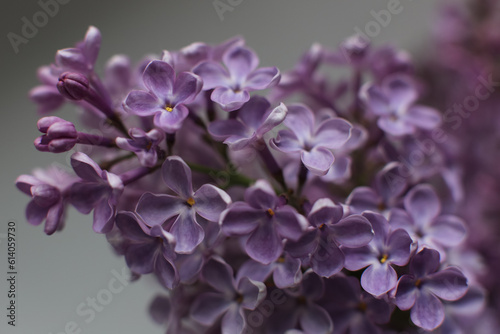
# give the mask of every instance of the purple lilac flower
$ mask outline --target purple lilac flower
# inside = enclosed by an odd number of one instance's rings
[[[123,191],[124,185],[119,176],[102,169],[90,158],[85,154],[81,152],[76,152],[71,157],[71,164],[75,173],[83,180],[73,184],[71,188],[70,202],[80,213],[87,214],[94,210],[93,219],[94,217],[93,228],[96,233],[107,233],[113,228],[116,211],[116,206],[120,196]]]
[[[291,296],[296,298],[296,302],[294,306],[286,316],[289,320],[283,321],[285,322],[296,320],[305,334],[329,334],[333,332],[334,324],[326,310],[320,306],[318,302],[325,292],[325,284],[323,279],[310,270],[308,270],[304,273],[302,283],[296,288],[291,288],[284,291]]]
[[[375,298],[371,295],[361,290],[359,281],[354,277],[347,277],[342,275],[338,275],[326,281],[326,288],[323,296],[319,303],[328,313],[331,317],[335,325],[334,334],[348,333],[365,334],[381,334],[382,332],[378,325],[387,323],[390,319],[393,307],[384,300]]]
[[[169,289],[173,289],[179,282],[179,276],[176,268],[173,262],[175,258],[174,245],[175,247],[175,241],[173,236],[158,225],[151,227],[146,226],[133,212],[120,212],[116,217],[116,225],[126,241],[125,257],[128,267],[134,272],[138,274],[148,274],[154,272],[162,284]]]
[[[245,250],[251,258],[263,264],[268,264],[278,259],[282,253],[283,249],[283,239],[298,240],[301,236],[306,224],[304,217],[297,213],[293,207],[283,204],[275,194],[274,190],[268,182],[264,180],[259,180],[251,187],[246,190],[244,197],[246,202],[235,202],[228,209],[222,213],[220,220],[222,226],[222,230],[226,235],[235,236],[249,236],[245,243]]]
[[[414,242],[418,242],[418,249],[420,250],[425,247],[431,248],[439,251],[442,260],[444,261],[446,257],[445,249],[459,245],[465,239],[467,232],[465,222],[460,218],[456,216],[447,214],[441,214],[441,204],[437,195],[431,186],[423,184],[416,186],[410,190],[404,199],[404,204],[405,210],[399,209],[391,210],[390,223],[394,229],[401,228],[405,229],[409,234]]]
[[[26,217],[29,223],[33,225],[40,225],[44,220],[46,221],[44,230],[46,234],[50,235],[64,226],[64,216],[66,204],[71,186],[77,179],[58,167],[52,167],[46,170],[37,169],[33,171],[33,175],[22,175],[17,178],[16,183],[17,188],[26,194],[32,197],[32,199],[26,208]]]
[[[308,221],[311,226],[297,242],[289,242],[286,249],[295,257],[309,257],[311,268],[319,275],[325,277],[329,277],[339,272],[344,266],[344,255],[339,246],[354,248],[365,246],[372,240],[374,234],[370,222],[364,217],[360,215],[353,215],[343,218],[343,210],[342,206],[334,204],[331,200],[327,198],[316,200],[308,216]]]
[[[144,84],[148,91],[135,90],[129,93],[125,102],[126,107],[130,109],[132,113],[141,116],[149,116],[154,115],[154,125],[168,133],[174,133],[180,128],[189,111],[185,104],[193,101],[202,88],[202,80],[197,76],[188,72],[182,72],[176,76],[174,69],[168,63],[154,59],[146,68],[143,75]]]
[[[139,128],[130,128],[129,133],[130,139],[120,137],[116,138],[116,145],[121,149],[133,152],[136,154],[140,162],[143,166],[150,167],[154,166],[158,160],[158,154],[159,146],[163,141],[165,137],[164,133],[156,129],[154,129],[146,133],[145,131]]]
[[[300,283],[302,279],[301,261],[298,259],[293,257],[286,252],[278,258],[278,260],[267,265],[251,260],[246,261],[238,270],[237,278],[247,277],[253,280],[264,282],[272,275],[274,284],[281,289],[292,287]]]
[[[214,89],[211,95],[211,99],[222,107],[226,111],[233,111],[239,108],[251,98],[249,92],[268,88],[278,82],[280,78],[279,70],[275,67],[269,67],[256,69],[259,63],[258,56],[251,50],[242,46],[238,46],[228,50],[224,53],[222,61],[226,68],[216,62],[211,61],[201,63],[193,69],[193,73],[199,75],[203,80],[203,90],[209,90]]]
[[[216,291],[201,294],[194,302],[191,309],[191,316],[198,322],[206,326],[212,326],[218,318],[222,317],[221,330],[222,334],[239,334],[244,333],[247,325],[244,310],[254,310],[262,301],[266,296],[266,288],[265,284],[244,277],[237,281],[233,278],[233,269],[219,257],[214,257],[207,262],[202,270],[202,276],[205,282]]]
[[[364,186],[355,188],[347,198],[346,203],[352,213],[361,213],[366,210],[375,211],[383,211],[397,204],[396,202],[407,187],[407,178],[403,177],[401,171],[403,167],[399,162],[392,162],[388,164],[375,175],[373,188]]]
[[[274,109],[270,109],[270,104],[265,98],[258,96],[254,96],[239,110],[237,119],[218,120],[211,123],[208,128],[209,133],[217,140],[222,140],[234,150],[241,150],[258,141],[262,140],[264,135],[278,125],[282,123],[286,116],[288,111],[285,105],[281,104]]]
[[[195,193],[193,190],[191,169],[179,156],[169,156],[162,166],[162,174],[165,184],[178,196],[166,195],[156,195],[148,192],[142,195],[137,205],[136,212],[148,226],[163,225],[167,220],[175,218],[169,230],[174,235],[176,242],[175,252],[180,253],[191,253],[202,241],[205,235],[204,230],[197,221],[196,214],[212,222],[218,222],[222,211],[226,209],[231,199],[224,191],[210,184],[203,185]]]
[[[402,310],[411,310],[410,316],[413,323],[422,328],[428,330],[433,330],[442,324],[445,316],[444,307],[440,299],[451,301],[459,300],[467,291],[467,280],[460,270],[455,267],[448,267],[439,271],[440,264],[439,253],[435,250],[425,248],[415,255],[410,262],[409,274],[404,275],[399,279],[396,290],[395,299],[395,304]]]
[[[364,212],[362,215],[369,220],[374,231],[374,237],[368,245],[358,248],[342,248],[345,258],[345,268],[352,271],[356,271],[366,267],[361,277],[361,285],[365,291],[377,297],[395,288],[398,278],[397,274],[392,265],[403,266],[407,264],[410,259],[412,240],[406,231],[402,229],[392,230],[386,218],[380,214],[372,212]]]
[[[363,87],[360,95],[369,110],[379,117],[377,122],[378,126],[388,134],[396,136],[401,136],[415,133],[417,129],[431,130],[439,126],[441,122],[441,117],[438,111],[432,108],[426,106],[414,104],[418,97],[418,93],[409,77],[400,75],[392,75],[383,80],[380,85],[367,84]]]
[[[314,113],[306,105],[297,104],[288,106],[288,114],[283,123],[290,129],[279,131],[277,138],[271,141],[272,146],[278,150],[285,153],[300,153],[302,163],[306,166],[308,170],[317,175],[325,175],[333,164],[335,158],[330,150],[339,148],[347,142],[350,136],[352,125],[348,122],[340,118],[333,118],[324,120],[320,124],[316,124]]]
[[[56,65],[64,71],[73,71],[85,74],[92,72],[99,53],[101,41],[101,35],[99,30],[92,26],[88,29],[83,42],[78,43],[76,47],[59,50],[56,55]]]

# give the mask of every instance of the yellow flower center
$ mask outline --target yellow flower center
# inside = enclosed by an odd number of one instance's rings
[[[168,103],[165,107],[165,110],[169,112],[172,112],[173,111],[173,107],[169,104]]]
[[[417,287],[421,287],[420,286],[422,283],[421,279],[417,279],[416,283],[415,281],[415,286]]]
[[[186,200],[188,201],[186,201],[189,206],[193,206],[195,204],[195,200],[191,197]]]
[[[274,216],[275,213],[274,212],[270,207],[267,211],[267,212],[270,216]]]
[[[384,254],[380,260],[380,263],[384,264],[387,260],[388,259],[388,255],[386,254]]]
[[[362,311],[362,312],[366,311],[367,307],[367,304],[364,302],[360,302],[357,306],[358,310]]]

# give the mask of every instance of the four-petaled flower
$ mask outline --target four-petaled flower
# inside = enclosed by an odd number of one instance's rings
[[[176,76],[174,69],[168,63],[154,59],[145,69],[143,75],[143,82],[148,91],[135,90],[129,93],[125,101],[125,106],[129,108],[132,113],[141,116],[149,116],[154,115],[154,125],[168,133],[174,133],[181,127],[184,120],[188,115],[189,111],[185,104],[192,102],[200,91],[202,86],[202,80],[197,76],[188,72],[182,72]]]
[[[222,190],[210,184],[203,185],[195,193],[193,190],[191,169],[179,156],[169,156],[162,166],[162,174],[165,184],[178,196],[166,195],[156,195],[148,192],[142,195],[137,205],[136,212],[148,226],[161,225],[175,217],[168,231],[174,235],[176,241],[175,252],[180,253],[191,253],[203,240],[205,233],[203,229],[197,221],[196,214],[212,222],[218,222],[221,212],[225,210],[231,201],[229,195]]]
[[[154,166],[158,159],[158,152],[160,143],[164,140],[165,136],[163,132],[159,131],[158,129],[154,129],[146,133],[145,131],[139,128],[133,128],[129,130],[130,139],[120,137],[116,138],[116,145],[120,148],[129,151],[134,152],[143,166],[150,167]]]
[[[300,104],[296,104],[288,106],[288,114],[283,123],[290,129],[279,131],[277,138],[271,141],[271,145],[276,149],[285,153],[300,153],[301,161],[308,170],[317,175],[326,175],[333,163],[335,158],[330,150],[342,147],[349,139],[352,126],[350,123],[340,118],[329,118],[316,125],[315,115],[307,106]]]
[[[222,60],[226,68],[217,62],[209,61],[201,63],[193,69],[193,73],[199,75],[203,80],[203,90],[209,90],[214,89],[211,95],[211,100],[217,103],[226,111],[233,111],[239,108],[251,98],[249,92],[268,88],[278,82],[280,78],[280,71],[275,67],[269,67],[256,69],[259,63],[258,57],[251,49],[241,46],[237,46],[228,50],[223,56]]]

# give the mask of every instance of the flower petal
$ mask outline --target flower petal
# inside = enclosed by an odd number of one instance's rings
[[[299,319],[300,324],[305,333],[324,334],[329,334],[333,332],[333,323],[328,313],[321,307],[315,304],[308,304],[303,310]]]
[[[233,303],[229,308],[223,317],[221,325],[221,334],[243,334],[244,329],[246,325],[246,322],[244,316],[243,311],[237,304]]]
[[[93,230],[97,233],[107,233],[112,229],[114,225],[115,207],[111,205],[109,201],[104,200],[94,209],[93,220]]]
[[[464,296],[467,291],[467,279],[459,269],[454,267],[449,267],[436,273],[432,274],[428,276],[425,282],[425,288],[429,290],[434,294],[440,298],[449,301],[454,301],[459,299]]]
[[[243,296],[243,300],[240,306],[249,310],[253,310],[265,299],[267,292],[266,286],[263,282],[253,281],[246,277],[242,277],[238,283],[237,291]]]
[[[288,106],[288,114],[285,119],[284,124],[302,141],[307,140],[312,137],[313,132],[315,123],[314,113],[306,106],[302,104],[293,104]]]
[[[301,161],[306,167],[311,172],[316,175],[326,175],[328,171],[332,165],[335,159],[332,153],[328,149],[321,147],[316,147],[309,151],[301,151]]]
[[[237,46],[227,51],[223,56],[223,62],[229,71],[230,75],[234,82],[243,83],[249,74],[258,66],[259,62],[258,56],[254,51],[248,48],[241,46]]]
[[[132,113],[141,116],[149,116],[154,114],[162,110],[162,103],[155,97],[149,93],[144,91],[136,90],[132,90],[128,95],[125,101],[125,105],[130,109]]]
[[[318,246],[314,253],[311,254],[311,266],[315,273],[321,276],[326,277],[330,277],[338,272],[343,269],[344,265],[344,255],[337,245],[333,240],[330,240],[328,233],[321,233],[321,236],[319,240]]]
[[[206,326],[210,326],[216,322],[218,318],[228,310],[231,305],[231,301],[228,300],[221,295],[222,294],[207,292],[209,293],[202,293],[194,302],[191,308],[190,312],[190,316],[196,321],[201,324]]]
[[[343,209],[341,205],[335,205],[331,199],[327,198],[323,198],[316,201],[313,206],[308,216],[308,220],[311,225],[317,227],[321,226],[323,224],[334,224],[340,221],[343,215]]]
[[[200,77],[191,73],[187,72],[183,72],[178,75],[174,84],[173,91],[173,100],[170,102],[175,105],[182,103],[188,103],[193,101],[197,95],[201,90],[203,83]]]
[[[243,124],[239,120],[231,119],[226,120],[217,120],[209,124],[208,129],[209,133],[217,140],[221,141],[233,136],[244,137],[251,136],[249,129]]]
[[[192,175],[191,170],[187,164],[180,157],[176,156],[169,156],[165,161],[162,167],[162,173],[163,179],[166,185],[177,194],[182,198],[186,200],[190,198],[193,194],[192,181]]]
[[[26,217],[29,223],[36,226],[41,224],[45,219],[50,208],[46,207],[42,207],[38,205],[34,200],[30,201],[26,208]]]
[[[71,165],[76,174],[84,180],[91,182],[103,182],[103,172],[97,163],[93,161],[90,157],[85,154],[81,152],[75,152],[71,157]]]
[[[176,105],[171,112],[164,110],[155,114],[154,119],[154,124],[163,130],[168,133],[174,133],[181,128],[183,122],[189,114],[189,111],[186,106],[182,105]]]
[[[197,214],[210,221],[214,222],[218,222],[221,214],[227,207],[231,203],[231,199],[228,194],[224,191],[214,186],[209,184],[205,184],[198,189],[193,196],[195,201],[194,208]]]
[[[168,289],[174,289],[178,284],[180,279],[179,278],[177,270],[173,264],[163,256],[159,255],[155,264],[155,272],[159,281],[162,285]]]
[[[422,292],[417,296],[415,304],[410,313],[411,319],[416,325],[426,330],[432,331],[442,324],[445,318],[444,307],[440,300],[435,296],[430,293]]]
[[[247,240],[245,247],[247,254],[253,259],[264,264],[268,264],[278,259],[283,250],[282,242],[277,233],[273,225],[270,221],[266,221],[259,224],[255,231],[254,230]]]
[[[380,262],[376,262],[369,266],[363,273],[361,277],[361,284],[364,290],[371,294],[375,296],[379,296],[391,290],[396,286],[398,279],[397,275],[394,269],[386,262],[382,265]]]
[[[374,233],[371,225],[369,221],[364,217],[360,215],[352,215],[343,219],[338,223],[328,227],[333,231],[335,240],[339,242],[342,246],[354,248],[363,246],[369,243],[373,239]]]
[[[352,126],[350,123],[343,119],[339,118],[335,118],[331,119],[328,119],[320,124],[315,133],[314,140],[314,144],[320,146],[330,149],[337,149],[343,146],[347,142],[350,137]]]
[[[157,257],[161,256],[159,252],[159,244],[155,243],[153,238],[150,237],[150,241],[132,245],[127,248],[125,256],[126,262],[128,267],[134,272],[140,274],[147,274],[153,272],[155,266],[155,262]]]
[[[280,78],[280,74],[279,70],[275,67],[267,67],[263,68],[260,68],[249,74],[243,86],[251,91],[256,90],[261,90],[266,89],[278,82]]]
[[[432,187],[428,185],[418,185],[411,189],[405,197],[404,202],[405,208],[415,222],[418,227],[428,226],[437,216],[440,213],[441,209],[440,201],[436,193]]]
[[[441,215],[432,222],[430,228],[427,233],[434,241],[444,246],[449,247],[453,247],[459,245],[465,238],[467,233],[467,229],[465,224],[463,220],[458,217],[451,215]]]
[[[239,110],[238,116],[245,125],[254,130],[260,127],[263,121],[263,118],[267,112],[268,114],[271,105],[267,99],[261,96],[256,95],[251,97],[249,101]]]
[[[244,105],[251,98],[247,90],[238,90],[236,91],[230,88],[226,87],[218,87],[214,89],[211,95],[211,100],[219,104],[223,110],[228,111],[233,111],[238,109]]]
[[[201,77],[203,81],[203,90],[209,90],[213,89],[217,87],[227,87],[230,83],[229,74],[220,64],[213,62],[204,62],[196,66],[192,71],[193,73]]]
[[[175,252],[180,253],[192,253],[195,248],[203,241],[205,234],[203,229],[197,222],[195,218],[195,214],[194,210],[185,210],[180,214],[171,227],[170,231],[174,236],[176,241]]]
[[[413,241],[409,235],[405,230],[401,229],[396,230],[391,232],[388,238],[387,242],[387,246],[388,260],[389,262],[399,266],[403,266],[407,264],[409,260],[411,253],[411,245]]]
[[[415,280],[412,276],[408,275],[403,275],[399,280],[396,289],[395,300],[395,304],[402,310],[407,310],[413,307],[417,298],[418,290],[415,284]]]
[[[371,247],[367,246],[362,246],[364,247],[355,248],[341,247],[345,257],[345,265],[344,263],[345,268],[351,271],[356,271],[368,266],[378,261],[378,260]]]
[[[406,121],[411,123],[417,127],[427,130],[431,130],[437,127],[441,124],[442,120],[441,114],[436,110],[432,108],[420,105],[416,105],[409,108],[405,117]]]
[[[287,254],[283,263],[277,264],[273,273],[273,280],[275,284],[278,288],[282,289],[297,285],[302,280],[301,262],[300,260],[292,257]]]
[[[218,257],[212,257],[206,263],[202,270],[202,276],[206,283],[216,290],[220,292],[225,294],[230,295],[235,293],[233,273],[232,267],[225,262],[222,258]]]
[[[288,209],[288,207],[285,207],[280,210],[275,212],[274,219],[276,225],[276,229],[278,233],[281,237],[296,241],[302,236],[305,227],[307,223],[303,217],[302,217],[292,209]]]
[[[167,100],[173,95],[173,91],[175,76],[175,72],[171,65],[165,62],[158,60],[152,60],[147,66],[144,71],[143,76],[144,85],[157,97],[163,101]]]
[[[288,130],[280,130],[276,138],[271,140],[270,143],[273,148],[282,152],[289,153],[300,152],[303,147],[296,135],[292,131]]]
[[[221,215],[220,220],[222,227],[222,231],[227,235],[245,235],[255,230],[258,224],[262,221],[266,220],[266,213],[261,210],[254,209],[244,202],[235,202],[226,210]]]
[[[151,226],[164,224],[168,219],[181,213],[185,208],[184,201],[176,197],[168,195],[157,195],[149,193],[144,193],[139,200],[136,209],[137,213],[147,225]]]

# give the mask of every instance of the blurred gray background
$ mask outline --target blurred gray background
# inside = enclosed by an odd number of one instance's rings
[[[42,227],[33,227],[25,221],[24,210],[29,198],[15,189],[14,182],[18,175],[30,173],[37,166],[47,166],[55,160],[66,165],[66,153],[59,156],[37,152],[31,143],[39,135],[35,125],[38,118],[34,105],[27,99],[28,90],[37,84],[35,72],[39,66],[53,61],[56,50],[71,46],[83,37],[89,25],[94,25],[102,31],[103,41],[97,68],[101,68],[107,59],[117,53],[128,54],[135,62],[148,53],[159,53],[164,49],[176,49],[196,41],[216,43],[238,34],[245,37],[248,45],[257,51],[264,66],[277,66],[283,71],[290,68],[311,44],[317,42],[333,47],[355,32],[356,27],[364,30],[367,23],[375,20],[370,11],[386,10],[390,0],[339,1],[325,0],[310,1],[298,0],[219,0],[226,4],[238,4],[219,16],[212,1],[190,0],[177,1],[163,0],[122,1],[72,0],[60,6],[58,12],[25,44],[21,44],[17,55],[6,35],[11,32],[20,35],[24,16],[32,23],[34,14],[42,10],[38,1],[16,0],[2,0],[0,24],[1,42],[0,82],[1,142],[1,168],[0,233],[5,233],[7,221],[12,220],[17,223],[18,290],[17,307],[17,327],[7,326],[5,316],[7,299],[5,239],[0,241],[0,333],[45,334],[80,333],[91,334],[114,333],[163,333],[162,328],[155,325],[147,314],[147,307],[152,297],[159,290],[152,280],[146,278],[128,285],[120,292],[113,295],[111,301],[87,323],[88,317],[77,314],[76,309],[89,298],[96,298],[113,278],[113,270],[121,272],[125,261],[113,254],[104,236],[93,233],[90,216],[83,216],[71,209],[64,232],[49,237],[44,234]],[[423,1],[401,0],[402,13],[392,16],[389,24],[372,39],[375,44],[389,42],[412,52],[423,53],[428,40],[438,1]],[[57,114],[61,117],[71,119],[72,108],[68,107]],[[80,331],[72,331],[70,322],[75,322]]]

